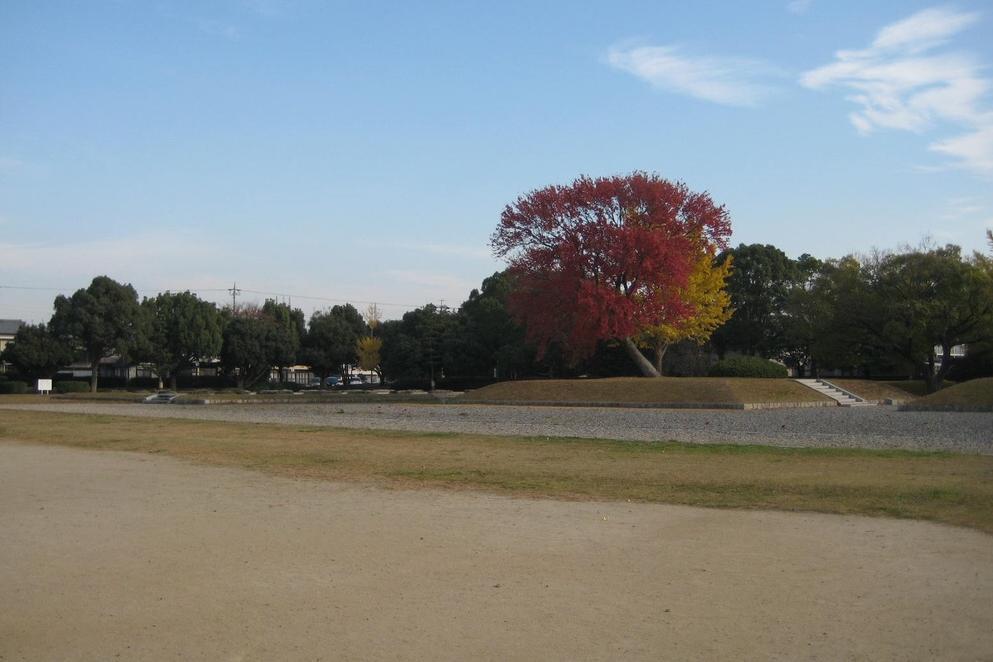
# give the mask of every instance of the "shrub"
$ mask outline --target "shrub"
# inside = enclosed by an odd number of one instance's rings
[[[739,377],[762,378],[782,378],[787,377],[788,373],[785,366],[759,357],[744,356],[724,359],[711,366],[708,373],[710,377]]]
[[[213,389],[232,388],[237,385],[234,378],[223,375],[206,375],[194,376],[186,374],[180,374],[178,377],[178,385],[180,389]]]
[[[0,394],[23,394],[27,393],[28,387],[27,383],[20,381],[2,381],[0,384]]]
[[[154,377],[137,377],[129,380],[125,386],[129,389],[137,389],[142,390],[157,389],[159,384],[158,378]],[[166,386],[168,386],[168,382],[166,382]]]
[[[55,392],[63,394],[68,393],[74,393],[87,392],[90,390],[90,386],[88,382],[78,381],[58,381],[53,384],[53,388]]]

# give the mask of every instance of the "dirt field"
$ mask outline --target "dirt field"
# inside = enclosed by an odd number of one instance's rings
[[[981,659],[993,649],[993,537],[973,531],[920,522],[823,515],[728,511],[657,505],[536,500],[446,491],[394,491],[353,484],[283,479],[241,470],[198,466],[159,456],[0,443],[0,659],[442,659],[800,659]]]

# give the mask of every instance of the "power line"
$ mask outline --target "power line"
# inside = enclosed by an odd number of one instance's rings
[[[238,288],[236,283],[230,288],[199,288],[195,287],[158,289],[152,288],[135,288],[140,292],[145,293],[189,290],[196,292],[229,292],[232,296],[232,303],[236,308],[236,297],[242,293],[256,294],[265,296],[280,297],[290,299],[294,298],[332,303],[386,306],[413,309],[425,304],[402,303],[335,298],[291,293],[264,291],[242,288]],[[72,291],[72,288],[41,287],[32,286],[4,285],[0,284],[0,289],[34,291],[44,291],[67,292]]]
[[[241,293],[241,291],[237,286],[236,282],[234,282],[232,288],[228,289],[228,292],[230,292],[232,297],[232,311],[237,310],[237,306],[236,301],[237,295]]]

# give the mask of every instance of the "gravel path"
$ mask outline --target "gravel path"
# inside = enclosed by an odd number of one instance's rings
[[[373,404],[233,405],[200,406],[80,403],[38,405],[4,405],[0,409],[24,409],[150,417],[174,417],[191,419],[416,431],[477,433],[502,435],[561,436],[649,441],[668,440],[701,443],[747,443],[779,446],[937,450],[993,455],[993,413],[901,412],[892,407],[824,408],[736,411],[453,405]]]

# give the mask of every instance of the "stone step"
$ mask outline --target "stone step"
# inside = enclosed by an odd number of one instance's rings
[[[795,379],[795,381],[835,400],[841,406],[872,406],[874,403],[869,402],[830,383],[821,379],[805,379]]]

